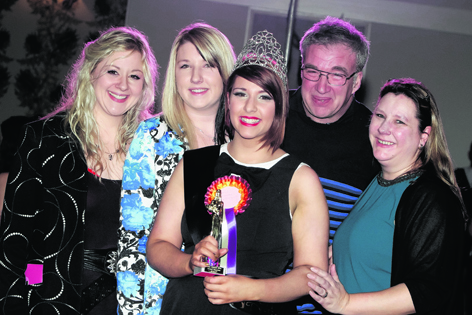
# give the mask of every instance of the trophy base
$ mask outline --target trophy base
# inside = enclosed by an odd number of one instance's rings
[[[209,266],[205,267],[195,267],[194,270],[194,276],[205,277],[210,276],[208,277],[217,276],[222,276],[226,275],[226,273],[225,268],[221,267],[213,266]]]

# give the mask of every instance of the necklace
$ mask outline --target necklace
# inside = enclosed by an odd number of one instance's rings
[[[104,151],[103,152],[109,155],[108,156],[109,161],[112,161],[114,154],[116,154],[120,152],[120,149],[117,149],[115,152],[111,153]]]
[[[197,128],[203,135],[209,139],[212,139],[210,140],[214,143],[216,143],[216,141],[215,137],[208,136],[208,135],[203,132],[203,130],[198,127],[195,126],[195,128]]]
[[[422,170],[414,170],[401,175],[396,178],[392,180],[387,180],[382,177],[382,172],[380,172],[377,176],[377,180],[379,185],[383,187],[387,187],[413,178],[418,177],[425,171]]]

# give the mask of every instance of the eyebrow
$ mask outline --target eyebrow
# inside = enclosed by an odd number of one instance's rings
[[[233,89],[233,91],[236,90],[241,90],[246,92],[249,91],[245,88],[239,87],[233,87],[232,91]],[[258,91],[255,93],[262,94],[260,93],[265,93],[271,95],[270,93],[262,89]]]
[[[394,115],[395,118],[396,116],[396,118],[401,120],[404,121],[409,121],[408,117],[399,115]]]
[[[119,69],[117,70],[121,70],[121,69],[120,67],[116,65],[110,64],[109,67],[113,67]],[[131,72],[135,72],[137,71],[143,73],[143,71],[139,69],[135,69],[131,70]]]
[[[392,116],[396,119],[398,119],[404,121],[409,122],[409,118],[408,120],[407,116],[397,115],[399,114],[395,114]],[[377,114],[377,113],[381,114],[385,116],[385,112],[382,110],[376,107],[373,111],[373,114]]]

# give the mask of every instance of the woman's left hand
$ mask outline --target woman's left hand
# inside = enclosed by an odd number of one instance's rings
[[[204,281],[205,293],[212,304],[225,304],[254,299],[251,294],[255,287],[253,279],[239,275],[229,275],[225,276],[205,277]]]
[[[308,285],[312,290],[309,291],[310,296],[327,310],[332,313],[341,314],[342,311],[349,302],[350,297],[339,280],[338,276],[336,272],[336,268],[333,263],[329,268],[330,274],[316,267],[312,267],[310,268],[313,273],[306,274],[309,279]]]

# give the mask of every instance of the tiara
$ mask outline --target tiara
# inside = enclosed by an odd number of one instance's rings
[[[287,74],[285,59],[281,50],[281,46],[272,34],[266,30],[258,32],[247,41],[237,59],[233,71],[244,66],[255,65],[261,66],[271,70],[277,74],[282,81],[287,90]]]

